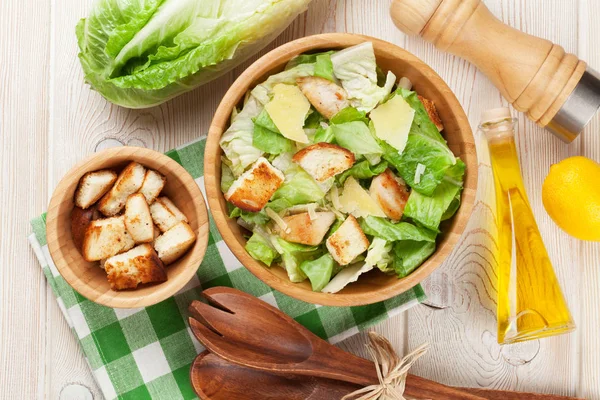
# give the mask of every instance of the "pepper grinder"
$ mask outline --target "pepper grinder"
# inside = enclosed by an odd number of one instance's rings
[[[572,54],[566,53],[562,47],[547,40],[524,33],[503,23],[494,16],[481,0],[393,0],[390,11],[393,21],[400,30],[410,35],[420,35],[439,49],[460,56],[477,66],[494,84],[508,101],[519,111],[526,113],[529,118],[568,143],[574,140],[592,118],[600,106],[600,75]]]

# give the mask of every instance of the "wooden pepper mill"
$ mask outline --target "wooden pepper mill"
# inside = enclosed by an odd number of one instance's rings
[[[514,108],[527,114],[530,119],[553,133],[566,142],[573,141],[595,114],[600,105],[600,75],[572,54],[565,53],[562,47],[544,39],[532,36],[508,26],[497,19],[480,0],[393,0],[390,11],[396,26],[407,34],[421,36],[439,49],[459,56],[471,62],[486,74]]]

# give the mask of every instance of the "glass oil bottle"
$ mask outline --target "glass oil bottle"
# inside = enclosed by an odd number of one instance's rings
[[[512,119],[509,108],[491,109],[483,113],[480,129],[484,132],[488,142],[495,183],[496,203],[496,217],[498,229],[497,253],[498,267],[498,297],[497,301],[498,341],[501,345],[561,334],[574,330],[575,326],[556,277],[531,209],[523,183],[514,138],[514,127],[517,119]]]

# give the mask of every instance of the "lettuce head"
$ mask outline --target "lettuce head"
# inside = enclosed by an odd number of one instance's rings
[[[227,72],[264,47],[288,26],[298,14],[306,10],[310,0],[96,0],[88,17],[77,24],[76,32],[80,51],[79,56],[86,80],[96,91],[115,104],[131,108],[142,108],[154,106],[201,85]]]

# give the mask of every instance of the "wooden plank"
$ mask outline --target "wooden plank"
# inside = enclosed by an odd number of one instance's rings
[[[580,355],[578,369],[579,375],[577,395],[591,399],[600,399],[600,334],[600,303],[599,299],[600,295],[600,243],[580,242],[580,258],[579,263],[573,265],[573,271],[579,275],[579,298],[580,304],[577,322],[579,333],[577,350]],[[600,55],[597,50],[597,41],[600,36],[600,29],[597,22],[600,17],[600,3],[595,0],[580,0],[578,4],[579,8],[579,56],[588,62],[589,66],[600,71]],[[595,161],[600,163],[600,115],[597,114],[578,140],[581,148],[581,155],[588,157]]]
[[[434,309],[421,306],[409,312],[409,348],[413,348],[426,340],[433,344],[430,352],[412,371],[428,378],[455,385],[520,390],[561,394],[575,394],[578,378],[576,374],[577,358],[575,334],[510,346],[499,346],[496,341],[495,293],[496,287],[495,262],[493,256],[496,244],[493,239],[497,228],[493,222],[494,208],[492,178],[484,140],[478,136],[478,150],[480,157],[480,188],[476,210],[461,244],[428,283],[433,302],[443,309]],[[567,146],[529,121],[523,115],[515,114],[519,119],[517,141],[525,184],[543,237],[561,283],[572,308],[577,307],[577,284],[570,277],[574,249],[579,245],[575,240],[562,235],[546,214],[541,203],[541,185],[550,165],[578,152],[578,144]],[[542,8],[539,2],[497,0],[485,2],[494,14],[511,25],[534,35],[543,36],[562,44],[569,51],[577,51],[577,10],[570,1],[546,2]],[[408,48],[434,67],[450,85],[467,111],[473,127],[477,126],[481,112],[486,109],[506,105],[499,93],[479,71],[452,56],[443,54],[421,40],[410,38]]]
[[[15,398],[32,399],[44,394],[45,387],[44,373],[46,344],[45,339],[45,309],[46,283],[39,265],[35,260],[26,238],[30,232],[29,219],[43,210],[46,204],[47,187],[45,182],[46,160],[47,97],[48,65],[49,55],[47,47],[49,42],[50,8],[47,2],[40,3],[34,0],[25,0],[21,2],[0,2],[0,9],[0,57],[3,61],[0,65],[0,162],[2,169],[0,176],[0,202],[2,209],[0,216],[0,256],[3,266],[0,270],[0,378],[0,398]]]

